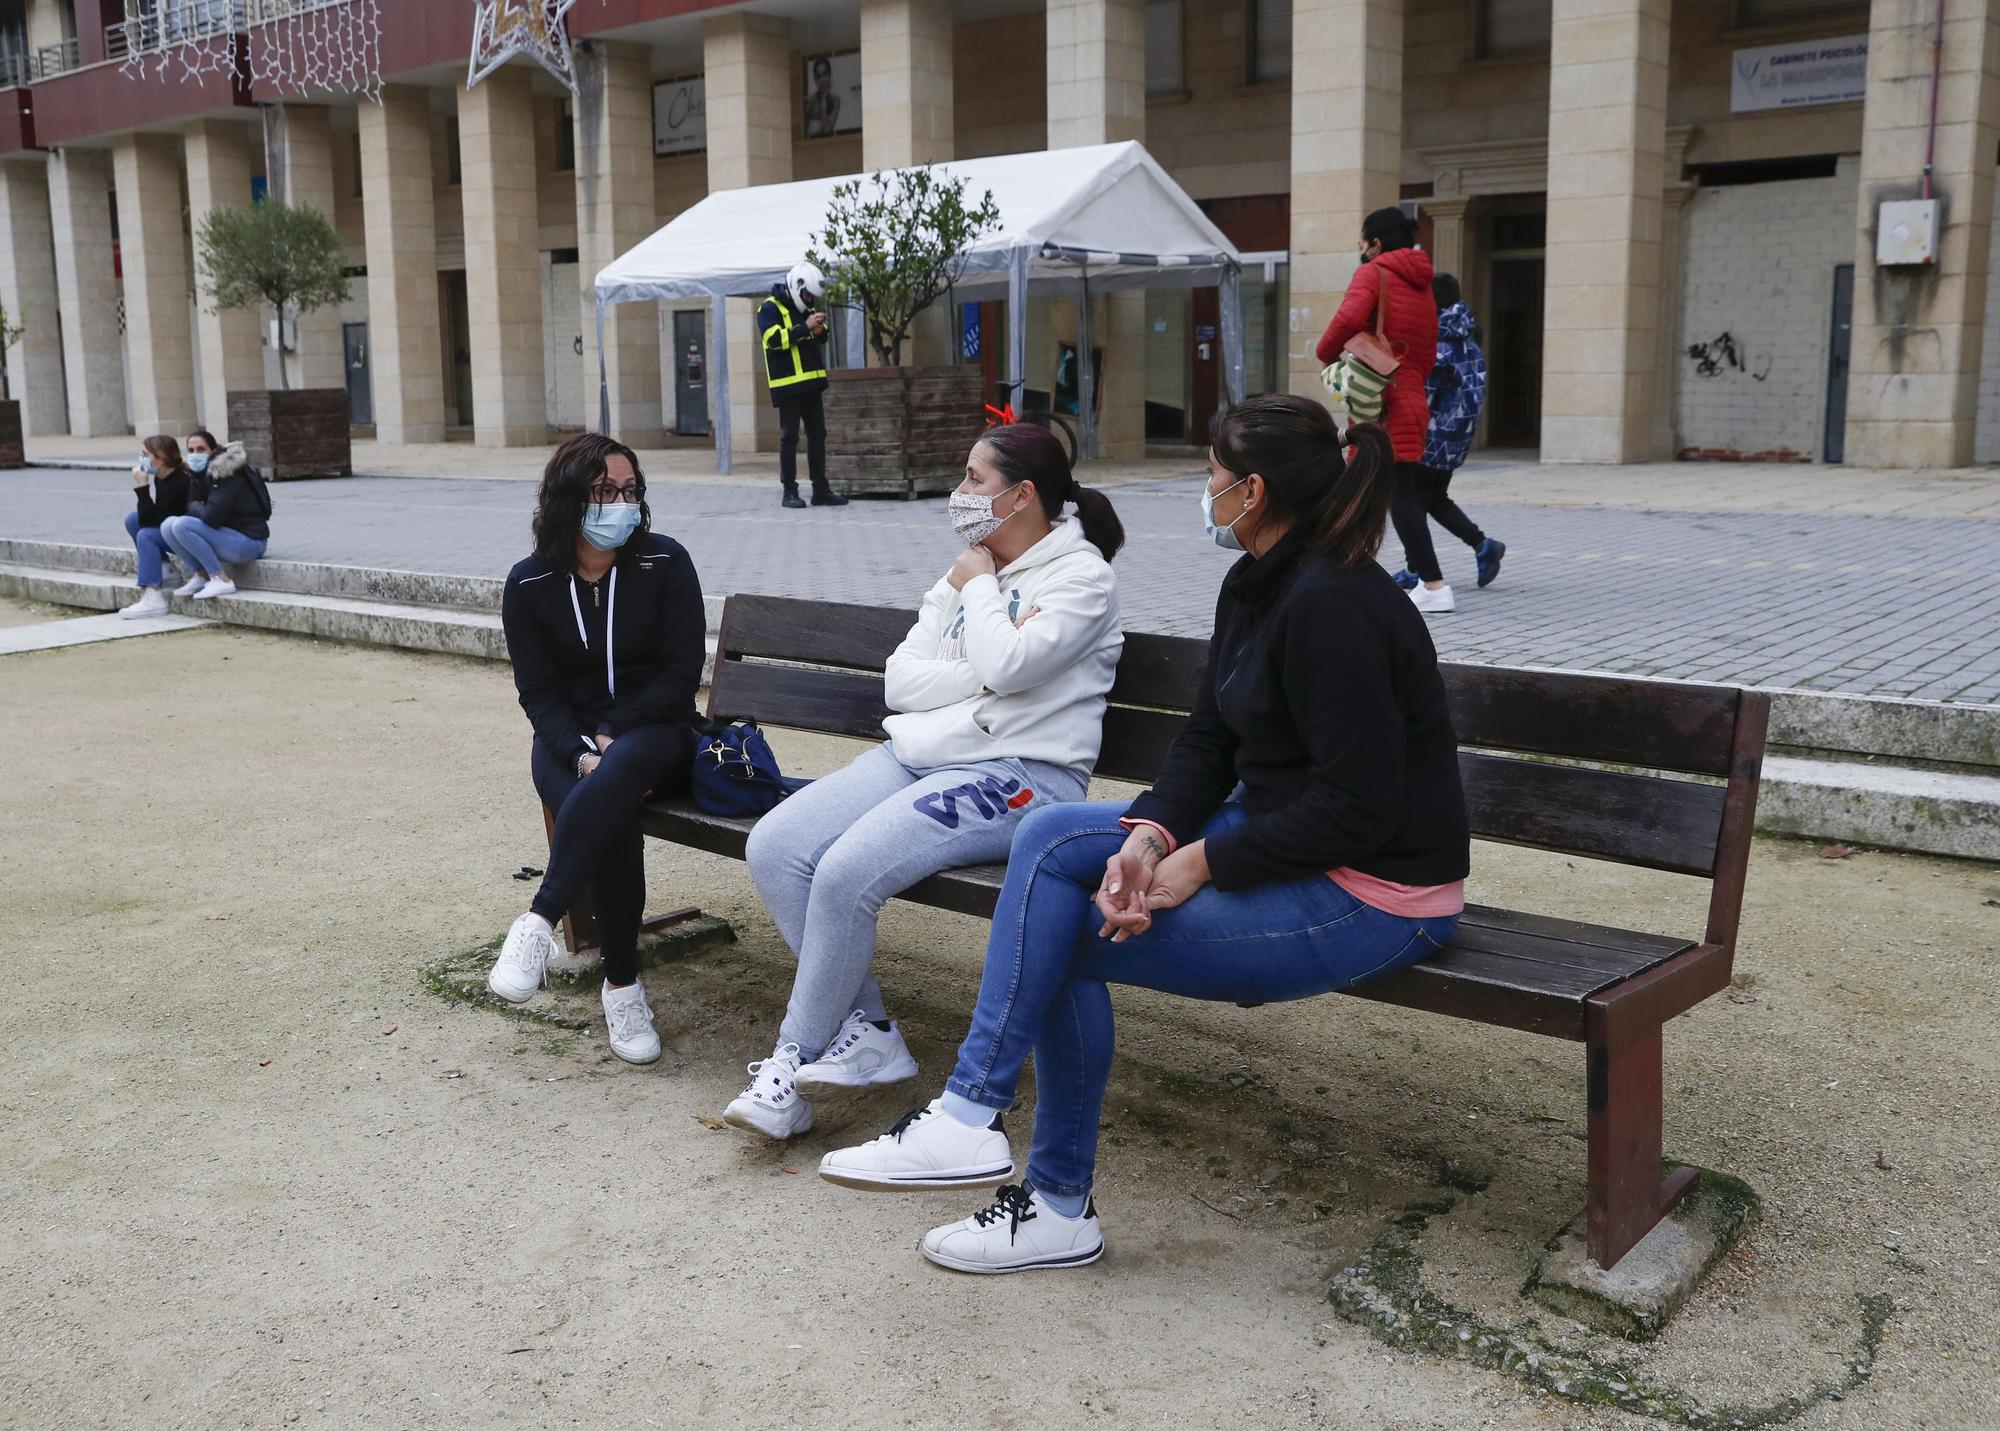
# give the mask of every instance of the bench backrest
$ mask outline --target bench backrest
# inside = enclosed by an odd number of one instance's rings
[[[1767,696],[1734,688],[1564,672],[1443,663],[1472,833],[1481,838],[1712,879],[1707,942],[1734,945],[1769,710]],[[881,736],[884,665],[917,617],[915,611],[738,594],[726,603],[710,700],[710,716],[865,738]],[[1205,641],[1128,632],[1106,717],[1098,775],[1142,784],[1150,782],[1192,705],[1206,657]]]

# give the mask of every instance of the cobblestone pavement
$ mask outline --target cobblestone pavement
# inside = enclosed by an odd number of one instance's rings
[[[1436,531],[1459,610],[1429,620],[1440,653],[1449,659],[1548,666],[1977,703],[2000,702],[2000,528],[1970,516],[1859,515],[1538,504],[1520,500],[1525,480],[1509,466],[1487,478],[1470,468],[1454,492],[1510,550],[1501,580],[1483,592],[1473,587],[1470,552]],[[857,502],[842,510],[782,511],[771,482],[666,481],[652,486],[655,525],[688,545],[710,594],[757,590],[848,601],[910,605],[948,564],[955,545],[941,502]],[[273,557],[498,577],[526,550],[530,494],[519,480],[357,478],[277,486]],[[1117,563],[1128,629],[1205,636],[1217,586],[1230,561],[1205,540],[1191,477],[1143,476],[1117,483],[1113,493],[1131,542]],[[29,469],[0,474],[0,537],[123,545],[129,481],[119,472]],[[1563,472],[1556,500],[1574,504],[1581,476]]]

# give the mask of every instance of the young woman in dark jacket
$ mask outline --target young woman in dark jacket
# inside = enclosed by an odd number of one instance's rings
[[[978,1002],[945,1094],[869,1144],[826,1155],[820,1173],[831,1182],[873,1189],[1005,1184],[991,1208],[926,1235],[920,1249],[932,1261],[965,1271],[1000,1272],[1094,1262],[1104,1247],[1090,1197],[1099,1114],[1114,1051],[1109,983],[1127,983],[1198,999],[1268,1003],[1340,990],[1423,959],[1449,941],[1462,909],[1470,839],[1445,691],[1422,617],[1375,560],[1395,479],[1389,438],[1378,426],[1352,428],[1350,460],[1327,410],[1307,398],[1254,398],[1217,418],[1202,513],[1212,540],[1245,554],[1224,579],[1200,693],[1151,790],[1130,804],[1059,804],[1031,814],[1018,830],[992,929]],[[1038,1101],[1025,1185],[1013,1185],[1015,1163],[1001,1122],[1031,1050],[1036,1058]]]
[[[162,526],[163,539],[195,577],[175,593],[199,600],[234,594],[237,589],[225,564],[245,565],[260,559],[267,551],[272,510],[264,480],[250,463],[242,443],[233,443],[213,454],[191,490],[184,515],[167,519]]]
[[[678,542],[650,531],[643,476],[632,450],[606,437],[585,433],[561,445],[544,470],[533,527],[536,551],[510,571],[503,593],[503,624],[521,704],[534,730],[530,771],[543,804],[556,815],[546,874],[527,912],[514,922],[487,982],[494,995],[517,1004],[533,996],[556,949],[552,928],[587,887],[592,898],[605,972],[602,1000],[612,1051],[627,1062],[650,1063],[662,1050],[637,974],[636,945],[645,897],[640,805],[648,793],[664,796],[686,791],[695,743],[695,695],[702,677],[706,621],[700,585],[691,560]]]
[[[136,549],[139,600],[121,610],[122,617],[139,618],[167,613],[168,604],[163,591],[164,557],[168,549],[160,532],[162,521],[186,511],[190,485],[190,470],[173,435],[148,436],[142,443],[142,459],[131,470],[136,506],[125,518],[124,526]]]

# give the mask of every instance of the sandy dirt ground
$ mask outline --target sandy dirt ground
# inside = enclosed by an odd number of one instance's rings
[[[967,1196],[854,1194],[812,1176],[819,1152],[872,1134],[939,1083],[970,1006],[984,924],[898,905],[885,918],[879,969],[926,1072],[918,1084],[839,1109],[794,1146],[708,1128],[776,1027],[791,964],[735,862],[657,847],[649,858],[656,907],[691,901],[735,923],[740,941],[648,975],[669,1054],[648,1070],[612,1063],[598,1027],[575,1034],[437,996],[420,970],[498,937],[530,891],[510,876],[545,853],[526,770],[528,732],[502,667],[217,629],[0,659],[0,953],[15,976],[0,1022],[0,1420],[7,1426],[1232,1426],[1619,1428],[1694,1422],[1869,1428],[2000,1426],[2000,1027],[2000,871],[1987,866],[1759,843],[1733,997],[1710,1000],[1668,1035],[1669,1151],[1746,1179],[1765,1199],[1761,1221],[1660,1340],[1639,1348],[1575,1330],[1520,1295],[1544,1241],[1582,1206],[1582,1057],[1577,1047],[1337,998],[1245,1012],[1125,992],[1098,1194],[1111,1251],[1090,1270],[986,1280],[940,1272],[913,1251],[921,1230],[972,1210]],[[1633,1417],[1461,1360],[1395,1348],[1332,1310],[1327,1287],[1417,1204],[1434,1209],[1418,1243],[1425,1289],[1480,1326],[1517,1333],[1680,1398],[1672,1417]],[[1697,930],[1702,890],[1686,882],[1480,846],[1474,897],[1649,929]],[[825,769],[853,747],[779,735],[780,757],[803,774]],[[1887,1317],[1872,1355],[1867,1307]]]

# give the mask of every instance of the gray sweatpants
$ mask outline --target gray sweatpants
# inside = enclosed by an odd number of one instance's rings
[[[858,1009],[871,1019],[887,1018],[879,985],[870,971],[880,908],[887,899],[933,873],[957,866],[1005,862],[1017,824],[1032,808],[1083,798],[1088,783],[1067,770],[1036,762],[1005,760],[917,771],[900,764],[885,743],[788,798],[755,824],[746,848],[749,870],[762,899],[799,965],[779,1041],[797,1043],[807,1061],[819,1056],[850,1011]]]

